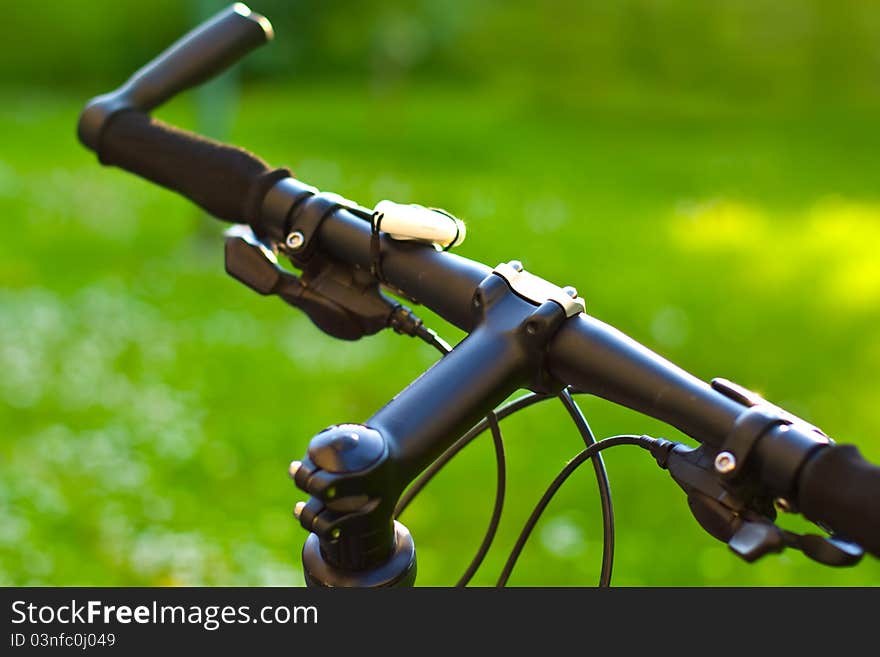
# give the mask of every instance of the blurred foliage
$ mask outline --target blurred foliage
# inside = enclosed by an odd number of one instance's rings
[[[250,75],[281,80],[288,86],[307,79],[370,79],[377,85],[439,77],[463,86],[505,82],[539,94],[564,88],[567,95],[592,96],[652,88],[741,99],[799,99],[805,102],[877,101],[880,66],[880,7],[872,0],[601,0],[553,0],[543,3],[496,0],[346,0],[330,3],[314,0],[260,0],[251,7],[271,17],[281,36],[274,45],[252,56],[245,65]],[[4,38],[4,56],[0,61],[0,79],[8,82],[68,84],[103,87],[114,85],[193,25],[197,19],[228,4],[223,0],[176,1],[91,0],[87,2],[48,0],[38,10],[26,3],[6,3],[0,33]]]
[[[596,3],[436,2],[265,2],[252,5],[273,19],[277,41],[248,59],[228,138],[313,183],[369,205],[382,198],[442,204],[470,221],[463,255],[492,264],[517,257],[540,276],[577,286],[592,312],[703,378],[722,375],[753,388],[880,461],[877,372],[880,361],[880,195],[877,184],[880,122],[876,111],[880,7],[864,1],[691,2],[662,0]],[[195,22],[211,2],[100,2],[5,6],[0,120],[7,128],[0,153],[0,205],[6,232],[0,250],[0,584],[299,584],[298,551],[305,536],[288,515],[298,496],[285,474],[287,462],[303,453],[310,436],[329,423],[366,419],[435,358],[431,350],[411,340],[384,334],[351,344],[334,342],[279,302],[261,298],[224,276],[219,226],[173,195],[119,171],[104,169],[72,138],[77,115],[86,97],[118,82]],[[791,552],[747,566],[696,527],[680,490],[642,453],[623,449],[607,454],[618,519],[617,585],[879,585],[880,564],[872,559],[853,569],[831,571]],[[488,440],[466,449],[405,514],[419,548],[420,584],[450,584],[466,566],[487,522],[495,474]],[[595,485],[587,468],[560,491],[514,571],[513,585],[594,584],[598,575],[602,536]],[[535,500],[580,442],[561,408],[548,404],[508,421],[509,505],[497,541],[475,583],[490,584]],[[632,431],[680,438],[666,426],[589,397],[583,405],[598,435]],[[187,127],[203,112],[189,95],[160,110],[162,118]],[[434,319],[429,323],[450,340],[461,336]]]

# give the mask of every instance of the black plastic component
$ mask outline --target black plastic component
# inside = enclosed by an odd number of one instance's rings
[[[394,548],[390,556],[385,560],[368,568],[355,571],[338,568],[327,562],[322,553],[318,537],[314,534],[310,534],[303,547],[302,559],[306,584],[311,587],[363,587],[376,588],[413,586],[416,578],[416,559],[414,543],[410,533],[406,527],[394,520]]]
[[[803,468],[799,478],[797,501],[798,506],[806,517],[814,521],[827,525],[844,537],[856,542],[876,557],[880,557],[880,468],[864,460],[857,448],[851,445],[833,445],[817,451]]]
[[[291,177],[279,179],[265,194],[262,203],[259,226],[254,227],[255,231],[262,240],[278,243],[283,242],[290,231],[290,222],[289,217],[294,207],[314,194],[318,193],[317,189]]]
[[[234,278],[262,295],[276,294],[283,290],[287,273],[270,260],[260,246],[249,242],[242,237],[230,236],[225,240],[225,268],[227,273]],[[287,275],[296,281],[297,287],[301,287],[297,279],[291,275]]]
[[[781,418],[774,408],[767,405],[759,404],[750,407],[740,415],[726,439],[720,448],[734,455],[736,465],[733,470],[722,475],[732,479],[740,476],[747,471],[747,464],[755,443],[774,427],[781,424],[788,424],[787,420]]]
[[[108,119],[119,111],[130,109],[147,112],[159,106],[178,93],[206,81],[226,68],[254,48],[270,40],[273,36],[272,26],[265,17],[252,12],[243,4],[235,3],[184,36],[136,73],[119,89],[91,100],[81,116],[78,128],[79,139],[90,149],[98,151]]]
[[[745,482],[725,480],[716,471],[713,464],[716,451],[704,445],[695,449],[677,443],[665,458],[665,464],[658,461],[662,467],[667,467],[674,480],[686,492],[689,506],[695,518],[710,535],[724,542],[728,542],[740,528],[743,521],[748,518],[765,518],[771,520],[775,518],[775,510],[771,500]]]
[[[316,253],[317,240],[313,239],[323,221],[333,212],[341,207],[339,199],[333,195],[318,193],[304,198],[294,207],[284,223],[285,232],[298,231],[302,236],[302,243],[295,249],[285,249],[285,252],[296,266],[303,268]],[[286,248],[282,245],[282,249]]]
[[[760,396],[744,387],[727,379],[716,377],[711,380],[710,385],[713,389],[738,402],[744,406],[749,407],[755,406],[765,402]]]
[[[660,467],[668,467],[671,475],[687,494],[688,504],[695,518],[704,530],[717,539],[728,544],[732,551],[746,561],[751,562],[769,553],[781,552],[786,546],[798,549],[811,559],[830,566],[849,566],[858,562],[863,554],[861,547],[838,536],[801,535],[781,529],[774,524],[775,510],[762,481],[753,479],[755,472],[749,473],[749,477],[726,478],[715,471],[712,456],[715,452],[703,446],[694,450],[677,443],[670,451],[666,445],[658,460]]]
[[[384,296],[380,291],[377,282],[365,271],[353,269],[338,262],[322,260],[318,262],[313,259],[303,274],[304,296],[294,304],[305,310],[314,323],[327,333],[341,339],[354,340],[376,333],[388,326],[391,314],[397,304]]]
[[[852,566],[860,561],[864,553],[863,549],[855,543],[835,537],[825,537],[813,534],[809,534],[797,537],[796,547],[803,551],[805,555],[818,562],[826,565],[839,567]]]
[[[407,306],[400,305],[392,314],[389,320],[389,327],[399,334],[415,337],[425,330],[423,320],[414,314]]]
[[[774,525],[768,522],[743,522],[737,531],[729,540],[728,545],[732,550],[747,562],[752,562],[769,553],[777,553],[782,551],[786,545],[782,531]]]
[[[755,477],[767,493],[774,496],[794,500],[797,494],[798,477],[803,466],[815,451],[828,445],[830,441],[827,436],[808,425],[801,422],[795,422],[791,424],[778,424],[770,429],[755,445],[753,458],[754,462]]]
[[[226,239],[226,272],[260,294],[273,294],[305,312],[316,326],[329,335],[346,340],[356,340],[375,333],[388,326],[398,305],[381,294],[376,283],[368,274],[351,269],[333,261],[322,261],[304,272],[302,279],[282,268],[265,254],[266,247],[234,234]]]
[[[736,512],[715,499],[695,490],[688,492],[687,499],[688,505],[694,517],[705,531],[718,540],[725,542],[729,541],[736,532],[741,523]]]
[[[385,443],[378,432],[362,425],[349,424],[331,426],[315,436],[310,442],[308,449],[309,459],[320,468],[331,473],[356,472],[365,469],[374,464],[385,452]]]

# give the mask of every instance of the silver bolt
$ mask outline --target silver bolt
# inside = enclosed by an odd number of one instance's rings
[[[562,289],[565,294],[571,298],[577,298],[578,293],[575,287],[571,286],[566,286]]]
[[[782,511],[786,513],[792,513],[795,511],[794,507],[790,501],[785,498],[780,497],[775,499],[775,503],[778,508]]]
[[[301,461],[295,460],[290,463],[288,471],[290,477],[293,479],[302,465]]]
[[[305,238],[302,232],[298,231],[294,231],[286,236],[285,243],[288,248],[292,250],[298,250],[304,244]]]
[[[724,451],[717,454],[714,463],[715,468],[719,473],[724,474],[732,472],[736,467],[736,458],[731,452]]]
[[[296,502],[293,512],[293,514],[296,519],[299,519],[302,513],[302,512],[306,505],[306,503],[302,501]]]
[[[523,265],[520,261],[516,260],[513,260],[508,263],[511,268],[518,272],[522,272],[524,268],[523,269]]]

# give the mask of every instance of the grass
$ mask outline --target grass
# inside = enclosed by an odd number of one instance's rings
[[[318,430],[334,422],[364,420],[432,362],[434,353],[414,341],[388,334],[345,345],[322,335],[302,316],[237,284],[223,274],[220,226],[177,197],[116,170],[102,169],[72,136],[83,96],[27,91],[4,96],[0,119],[8,127],[0,160],[0,201],[7,236],[0,247],[0,584],[38,585],[297,584],[303,531],[289,518],[298,494],[284,472]],[[313,184],[371,205],[382,198],[442,205],[468,220],[469,236],[459,253],[491,264],[516,258],[542,277],[578,287],[591,312],[703,378],[721,375],[753,388],[880,461],[877,372],[880,361],[880,258],[880,196],[875,177],[880,140],[877,117],[856,109],[748,108],[695,99],[673,102],[666,99],[536,99],[513,89],[478,94],[426,86],[381,94],[304,84],[293,91],[276,87],[252,89],[241,98],[232,139]],[[870,558],[854,569],[831,570],[790,552],[747,566],[698,528],[679,489],[642,451],[620,449],[605,456],[615,497],[618,546],[614,582],[620,585],[879,585],[880,563]],[[404,516],[418,546],[421,585],[454,583],[477,547],[489,515],[495,478],[491,445],[486,439],[467,449],[425,492]],[[560,492],[522,556],[510,582],[519,585],[591,585],[597,580],[602,541],[597,492],[588,467]],[[508,421],[509,503],[495,546],[474,583],[491,584],[536,498],[580,444],[560,405],[548,404]],[[679,438],[660,423],[593,398],[582,403],[598,435],[636,431]],[[191,107],[182,100],[161,113],[171,122],[193,125]],[[449,340],[462,336],[431,322]]]

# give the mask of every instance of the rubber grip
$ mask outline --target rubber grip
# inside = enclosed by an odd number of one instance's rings
[[[141,112],[127,109],[111,117],[103,132],[97,150],[100,161],[104,164],[117,166],[183,195],[217,218],[232,222],[256,223],[264,195],[273,184],[291,173],[285,169],[271,169],[264,161],[243,149],[223,144],[168,125]]]
[[[90,100],[79,119],[77,130],[80,141],[90,149],[97,151],[103,132],[111,117],[121,111],[132,109],[144,112],[150,111],[181,91],[195,86],[219,73],[251,50],[272,38],[272,28],[266,18],[249,10],[244,4],[236,3],[187,34],[138,71],[120,88]]]
[[[880,468],[866,461],[854,445],[833,445],[819,450],[804,466],[799,477],[798,504],[801,511],[807,518],[828,526],[843,537],[854,541],[876,557],[880,557]]]
[[[266,18],[253,12],[242,3],[236,3],[182,37],[152,61],[134,74],[117,93],[127,98],[128,107],[145,111],[151,110],[182,91],[194,87],[211,78],[231,65],[253,49],[272,39],[274,31]]]

